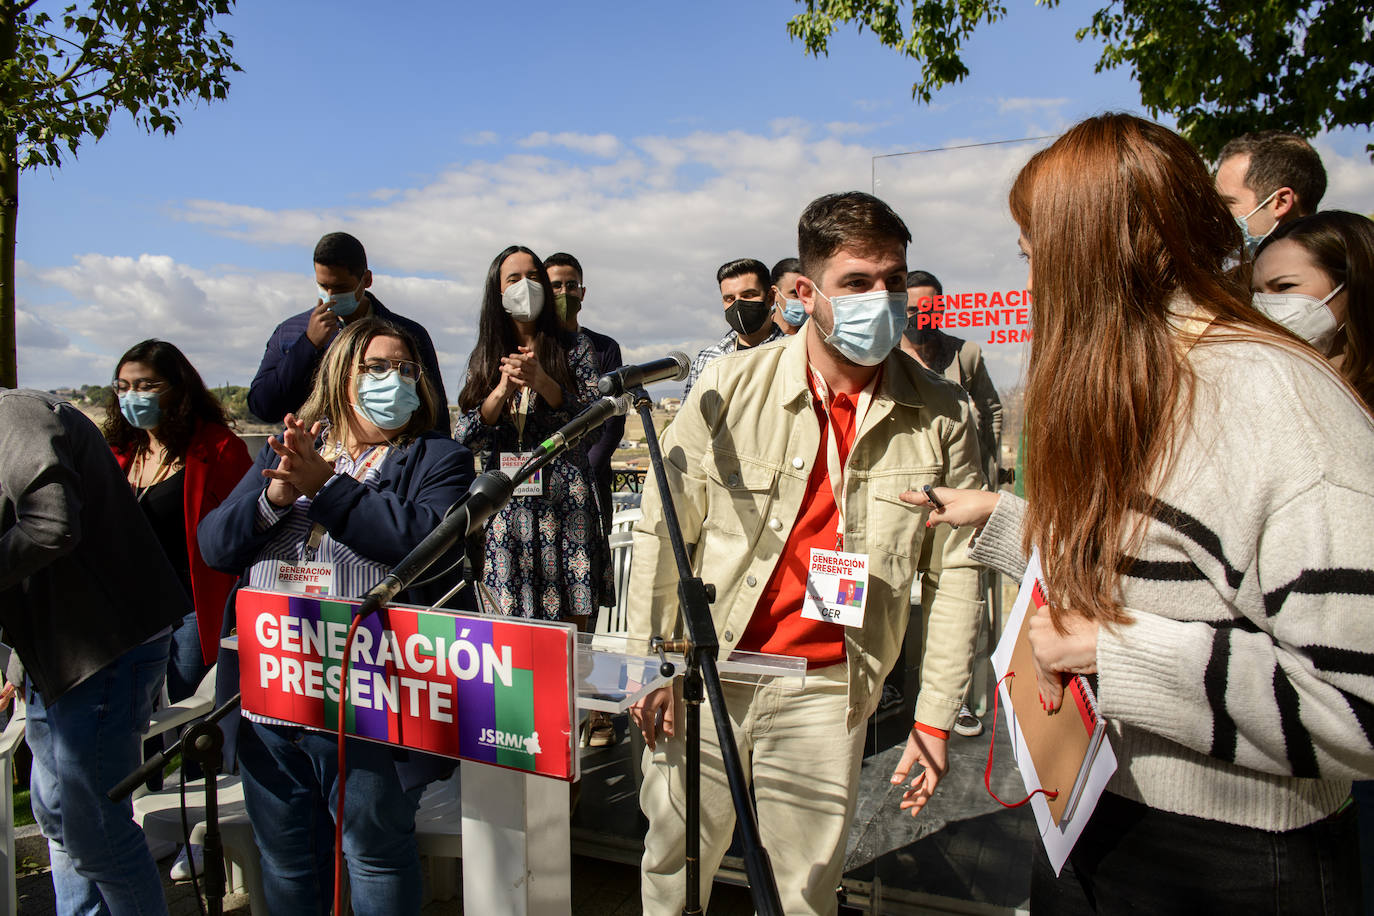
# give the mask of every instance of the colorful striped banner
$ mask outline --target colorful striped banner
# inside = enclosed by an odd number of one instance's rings
[[[575,709],[572,676],[576,654],[575,627],[571,625],[419,609],[397,604],[365,619],[354,636],[345,709],[345,730],[350,735],[450,757],[478,761],[566,780],[576,778]],[[361,602],[241,588],[237,600],[238,645],[243,709],[251,713],[330,731],[336,729],[344,641],[355,609]]]

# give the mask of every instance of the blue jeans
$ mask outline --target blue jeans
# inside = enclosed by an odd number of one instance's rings
[[[299,728],[255,723],[244,717],[239,727],[238,754],[246,805],[261,855],[262,885],[273,914],[300,916],[329,913],[332,905],[334,813],[337,799],[337,740],[331,735]],[[343,840],[353,911],[358,916],[419,914],[421,902],[421,874],[413,824],[424,786],[404,792],[396,773],[393,751],[384,745],[350,738],[347,743],[347,772]]]
[[[1260,916],[1287,914],[1343,916],[1360,913],[1361,895],[1355,809],[1349,804],[1326,818],[1305,827],[1279,833],[1165,812],[1108,792],[1104,794],[1057,879],[1038,840],[1032,872],[1030,910],[1038,916],[1078,916],[1095,913],[1194,913]]]
[[[166,688],[169,702],[176,703],[193,695],[211,666],[204,663],[199,639],[196,615],[194,611],[184,617],[180,626],[172,632],[166,676]],[[164,733],[146,741],[143,748],[144,760],[165,749],[177,736],[176,732],[169,734]],[[182,757],[180,764],[183,778],[188,781],[201,778],[203,774],[200,764]],[[163,774],[159,772],[151,775],[146,784],[150,790],[157,791],[163,787]]]
[[[33,755],[30,788],[34,816],[49,843],[51,870],[58,913],[64,916],[167,914],[160,877],[140,829],[132,820],[132,802],[111,803],[104,793],[140,764],[142,738],[166,672],[170,637],[162,636],[129,651],[49,704],[29,686],[26,738]]]
[[[185,616],[180,626],[172,632],[166,683],[170,702],[175,703],[193,695],[210,666],[204,662],[199,635],[196,615],[194,611]]]

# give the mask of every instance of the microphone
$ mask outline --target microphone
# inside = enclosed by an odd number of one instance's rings
[[[573,445],[587,433],[603,424],[612,417],[624,415],[631,409],[633,400],[631,396],[622,393],[615,397],[607,396],[600,398],[566,424],[538,446],[531,457],[530,462],[535,461],[547,454],[554,455],[564,447]]]
[[[684,352],[672,351],[667,357],[636,365],[625,366],[604,375],[598,380],[597,388],[602,395],[619,395],[629,390],[660,381],[678,381],[685,380],[690,372],[691,360]]]
[[[360,616],[368,616],[388,603],[463,538],[478,529],[510,500],[517,485],[522,483],[587,433],[603,424],[611,417],[628,413],[633,401],[631,395],[600,398],[540,444],[513,479],[500,471],[489,471],[477,476],[466,495],[451,508],[439,525],[402,559],[382,581],[367,593],[355,613]]]
[[[449,511],[436,527],[397,564],[387,576],[364,596],[364,603],[354,612],[360,616],[367,616],[387,604],[400,592],[404,590],[459,541],[478,529],[509,500],[516,484],[505,474],[499,471],[489,471],[477,476],[467,493]]]

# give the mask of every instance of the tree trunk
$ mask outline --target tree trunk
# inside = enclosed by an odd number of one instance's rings
[[[0,131],[0,387],[17,388],[16,303],[15,268],[19,165],[17,157],[17,136],[13,130]],[[18,28],[13,4],[0,4],[0,60],[9,61],[14,58],[17,46]],[[11,99],[0,99],[0,106],[9,107]]]

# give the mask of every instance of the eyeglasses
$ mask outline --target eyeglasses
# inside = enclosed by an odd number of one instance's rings
[[[159,393],[167,387],[167,383],[161,380],[145,379],[137,379],[131,384],[123,379],[117,379],[111,384],[117,395],[125,395],[131,391],[139,393]]]
[[[570,280],[564,281],[551,281],[551,288],[556,294],[561,293],[574,293],[582,288],[579,282]]]
[[[383,358],[373,358],[359,364],[359,368],[374,378],[380,380],[385,379],[391,371],[395,370],[402,379],[414,383],[419,381],[423,371],[422,366],[417,362],[409,360],[395,360]]]

